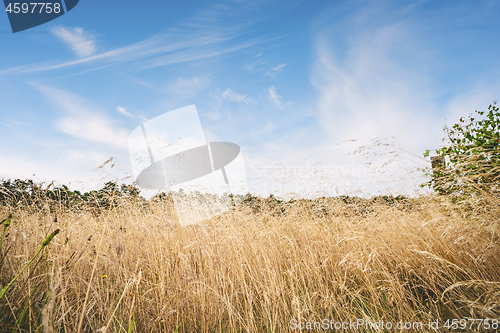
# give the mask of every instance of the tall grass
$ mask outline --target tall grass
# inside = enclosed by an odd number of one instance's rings
[[[1,257],[0,287],[4,287],[27,263],[49,232],[57,227],[60,231],[39,258],[22,273],[0,302],[0,326],[2,332],[127,332],[194,332],[291,332],[291,321],[320,321],[326,318],[336,321],[363,319],[375,322],[424,322],[457,318],[500,318],[500,289],[499,198],[488,197],[489,209],[474,202],[458,205],[442,197],[427,196],[418,199],[376,200],[331,198],[280,203],[273,199],[256,199],[238,206],[232,211],[200,224],[187,227],[178,226],[171,200],[151,200],[146,205],[116,198],[112,207],[98,214],[84,210],[14,209],[4,206],[4,216],[11,210],[13,217]]]

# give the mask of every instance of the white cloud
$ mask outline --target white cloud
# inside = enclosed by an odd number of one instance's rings
[[[94,189],[101,188],[105,181],[109,180],[110,174],[106,175],[97,167],[111,157],[100,151],[86,150],[76,151],[68,147],[61,150],[57,149],[40,152],[32,152],[31,154],[10,152],[2,150],[0,154],[0,162],[3,166],[0,172],[0,179],[31,179],[37,182],[44,182],[46,186],[54,180],[56,186],[60,184],[68,185],[70,189],[74,190],[87,191]],[[117,170],[114,179],[118,178],[122,179],[124,174],[122,170]],[[43,154],[43,158],[39,157]]]
[[[116,108],[117,112],[121,114],[130,118],[134,118],[135,116],[130,113],[126,110],[126,108],[119,106],[117,107]]]
[[[448,113],[447,114],[446,125],[450,127],[458,122],[461,117],[466,117],[470,114],[474,114],[476,110],[486,111],[489,105],[498,100],[500,88],[500,83],[496,82],[487,82],[487,84],[482,83],[478,84],[475,88],[457,95],[448,103],[447,108]]]
[[[298,145],[283,141],[274,141],[248,157],[258,162],[253,171],[250,163],[251,189],[263,189],[269,193],[288,193],[298,191],[302,195],[319,195],[323,190],[330,195],[358,193],[364,195],[399,193],[414,194],[420,191],[419,185],[427,180],[417,168],[431,165],[421,156],[425,148],[431,148],[436,140],[441,138],[445,115],[436,99],[435,82],[428,74],[432,55],[427,51],[429,47],[408,22],[383,21],[378,14],[365,12],[340,24],[336,23],[319,29],[315,42],[316,61],[312,67],[311,80],[318,93],[317,107],[318,124],[323,131],[313,130],[302,134],[294,133],[295,137],[317,138],[317,142],[308,141],[307,145]],[[285,105],[275,86],[265,90],[269,101],[279,109]],[[364,145],[365,154],[347,155]],[[371,14],[374,22],[360,24],[360,20],[369,20]],[[270,161],[282,163],[283,167],[273,167]]]
[[[217,120],[221,118],[221,113],[217,112],[207,112],[202,115],[209,120]]]
[[[287,64],[282,64],[272,68],[265,73],[268,76],[272,77],[273,79],[275,78],[277,73],[279,73],[283,71],[283,68],[287,66]]]
[[[253,101],[253,97],[249,97],[245,94],[240,94],[236,92],[229,88],[228,88],[223,91],[219,89],[215,92],[210,93],[210,96],[216,99],[229,101],[241,103],[247,103]]]
[[[200,77],[194,76],[189,78],[182,77],[178,77],[176,80],[172,81],[168,84],[167,91],[171,93],[179,94],[184,95],[192,95],[197,93],[205,89],[209,85],[210,81],[207,77]]]
[[[268,94],[268,98],[271,103],[275,106],[280,109],[282,108],[282,98],[276,91],[275,85],[267,89]]]
[[[433,81],[425,75],[426,56],[421,50],[425,48],[403,23],[398,22],[360,31],[356,31],[347,36],[349,48],[342,55],[335,52],[335,48],[331,46],[333,41],[338,42],[334,29],[326,29],[318,35],[316,42],[317,61],[314,67],[311,78],[320,95],[318,102],[321,124],[330,137],[338,141],[353,139],[372,139],[378,137],[394,137],[409,144],[413,148],[425,145],[435,140],[434,136],[441,130],[444,121],[437,114],[437,102],[431,99]]]
[[[82,58],[70,61],[60,62],[52,61],[30,65],[26,65],[0,70],[0,76],[46,71],[87,65],[92,70],[127,63],[132,63],[127,69],[133,68],[139,70],[219,57],[225,54],[232,53],[261,44],[273,41],[284,36],[266,39],[258,38],[237,41],[246,27],[276,13],[270,12],[266,15],[254,15],[252,11],[241,10],[240,6],[221,6],[216,4],[204,11],[198,11],[186,22],[172,28],[165,33],[144,40],[139,42],[96,54],[96,46],[95,37],[80,28],[70,28],[60,27],[53,29],[54,33],[71,47]]]
[[[423,148],[430,148],[441,137],[444,115],[435,99],[433,79],[427,75],[430,55],[424,42],[405,22],[383,21],[374,13],[364,12],[340,24],[336,23],[326,26],[317,32],[315,43],[316,61],[312,67],[311,80],[318,93],[317,107],[318,124],[324,130],[317,143],[301,149],[285,146],[278,150],[282,156],[272,158],[293,165],[305,161],[306,178],[302,179],[295,188],[319,189],[326,184],[326,189],[351,194],[358,190],[365,194],[390,193],[400,193],[413,194],[420,191],[419,185],[426,180],[417,169],[429,165],[422,157]],[[278,107],[284,105],[274,86],[268,89],[269,101]],[[364,151],[367,155],[348,155],[364,144]],[[359,20],[369,20],[375,16],[376,27],[372,21],[360,24]],[[331,171],[333,176],[324,176],[324,170]],[[344,173],[337,176],[338,169]],[[336,46],[345,44],[345,49]]]
[[[72,28],[68,28],[60,26],[52,29],[52,32],[64,42],[68,45],[75,54],[80,57],[86,57],[90,56],[96,52],[96,42],[95,37],[91,34],[78,27]]]
[[[282,64],[280,65],[273,68],[272,67],[272,71],[277,71],[281,70],[288,65],[285,64]]]
[[[21,66],[0,71],[0,76],[5,75],[29,73],[33,72],[53,70],[92,63],[101,61],[107,64],[103,66],[94,66],[93,69],[105,68],[113,65],[131,62],[146,59],[141,63],[136,65],[136,69],[146,69],[199,60],[220,56],[224,54],[234,52],[251,47],[259,43],[267,42],[267,40],[252,40],[243,42],[229,47],[217,46],[223,42],[231,40],[231,35],[223,39],[207,36],[188,35],[180,36],[165,35],[151,38],[141,42],[109,51],[92,55],[71,61],[59,63],[45,63]]]
[[[32,84],[39,90],[59,106],[66,114],[55,122],[56,128],[62,132],[82,139],[99,143],[119,148],[127,148],[128,132],[126,129],[116,127],[113,121],[102,115],[103,112],[97,107],[91,105],[78,96],[61,90],[43,85]]]
[[[276,127],[269,119],[268,121],[267,119],[266,124],[263,129],[264,131],[268,133],[273,131]]]
[[[126,130],[122,129],[113,128],[113,124],[107,119],[98,115],[93,115],[86,113],[88,114],[76,115],[72,115],[72,116],[59,119],[55,124],[58,130],[69,135],[75,136],[83,139],[100,143],[120,148],[127,148],[127,139],[128,133]]]

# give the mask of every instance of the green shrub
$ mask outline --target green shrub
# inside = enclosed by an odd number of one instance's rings
[[[466,118],[462,117],[458,123],[449,128],[445,126],[446,137],[443,141],[447,140],[449,145],[435,151],[437,156],[432,158],[433,164],[433,179],[422,186],[429,186],[441,194],[452,195],[457,198],[471,197],[483,193],[498,195],[500,191],[500,113],[496,103],[488,106],[488,111],[475,111],[475,115],[470,115]],[[428,157],[430,153],[428,149],[423,156]]]

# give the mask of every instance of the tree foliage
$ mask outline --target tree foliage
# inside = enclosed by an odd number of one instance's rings
[[[475,196],[481,193],[485,193],[498,195],[500,191],[500,112],[496,102],[488,106],[488,111],[477,111],[466,118],[461,117],[458,123],[449,128],[445,126],[446,139],[449,145],[435,151],[437,156],[433,157],[433,180],[425,184],[435,189],[438,193],[452,195],[458,198]],[[426,151],[424,157],[428,157],[430,152]]]
[[[0,205],[5,206],[16,207],[21,206],[25,207],[40,208],[47,204],[62,206],[69,208],[85,207],[86,208],[109,208],[114,198],[131,198],[139,200],[144,199],[139,196],[140,190],[136,186],[123,184],[119,185],[115,182],[110,181],[104,184],[103,188],[83,193],[77,190],[71,191],[66,185],[54,186],[51,184],[44,188],[42,184],[36,183],[32,180],[17,180],[4,180],[0,181]]]

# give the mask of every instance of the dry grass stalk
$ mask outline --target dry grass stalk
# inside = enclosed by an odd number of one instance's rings
[[[444,199],[430,196],[390,203],[380,201],[370,202],[360,199],[348,204],[339,199],[299,200],[285,205],[263,200],[258,206],[240,205],[234,211],[201,224],[182,228],[178,226],[168,202],[152,201],[146,206],[137,206],[125,200],[118,201],[108,214],[97,216],[85,210],[56,212],[61,235],[52,241],[45,259],[53,272],[62,272],[51,279],[51,298],[42,315],[46,332],[52,329],[56,332],[97,331],[173,332],[180,325],[179,332],[289,332],[291,320],[315,321],[327,318],[338,321],[361,318],[377,321],[423,321],[452,318],[500,318],[500,256],[498,210],[486,210],[472,202],[467,207],[454,204]],[[46,294],[43,288],[47,283],[46,265],[40,264],[20,276],[9,292],[9,304],[0,302],[0,313],[4,331],[13,331],[15,318],[29,298],[32,313],[23,325],[33,324],[32,331],[41,331],[36,317]],[[11,234],[26,232],[26,241],[21,237],[6,239],[12,248],[3,265],[2,277],[7,277],[20,269],[33,252],[44,233],[43,212],[18,212],[14,213]],[[500,207],[498,198],[489,197],[488,202]],[[62,291],[56,293],[60,282]]]

